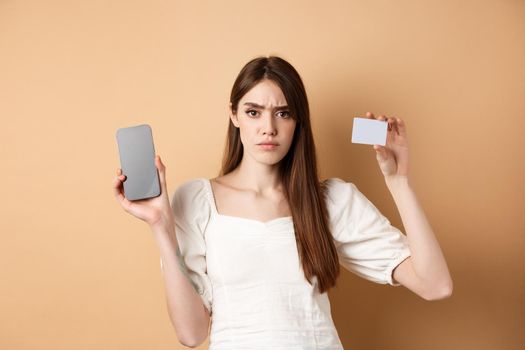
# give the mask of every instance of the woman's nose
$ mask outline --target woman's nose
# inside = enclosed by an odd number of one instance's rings
[[[263,120],[263,127],[262,125],[263,133],[266,134],[272,134],[272,135],[276,133],[275,122],[275,121],[272,115],[266,115],[262,118]]]

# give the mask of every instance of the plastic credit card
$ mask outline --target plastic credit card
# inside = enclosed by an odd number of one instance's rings
[[[352,143],[366,144],[375,145],[380,145],[384,146],[386,144],[387,132],[387,128],[388,124],[387,121],[382,121],[374,119],[355,117],[353,120],[352,139]]]

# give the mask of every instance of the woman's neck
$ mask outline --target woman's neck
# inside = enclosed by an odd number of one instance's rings
[[[236,187],[253,190],[254,192],[263,194],[282,190],[282,184],[279,175],[279,164],[268,165],[256,162],[245,157],[243,159],[237,168],[229,174]]]

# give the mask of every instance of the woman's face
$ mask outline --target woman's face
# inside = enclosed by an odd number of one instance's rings
[[[283,93],[279,86],[273,81],[268,79],[263,79],[243,96],[239,102],[237,109],[237,113],[233,114],[230,104],[230,117],[234,125],[240,129],[240,136],[244,149],[244,156],[250,156],[254,160],[260,163],[271,165],[278,163],[287,153],[289,149],[293,138],[296,122],[291,116]]]

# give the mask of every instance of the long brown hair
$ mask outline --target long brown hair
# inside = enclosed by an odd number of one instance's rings
[[[289,150],[285,157],[280,161],[279,174],[292,215],[298,252],[306,279],[312,284],[311,278],[317,277],[319,292],[323,293],[335,285],[340,271],[337,252],[328,224],[329,220],[325,201],[326,191],[325,185],[318,180],[315,147],[311,128],[309,106],[304,86],[299,74],[292,65],[282,58],[276,56],[262,57],[253,58],[244,66],[235,80],[230,97],[232,112],[236,114],[240,99],[252,88],[263,79],[269,79],[277,83],[283,92],[289,107],[291,117],[297,121],[292,142]],[[228,128],[225,151],[220,174],[225,175],[234,170],[241,162],[243,155],[243,148],[239,131],[230,120]]]

